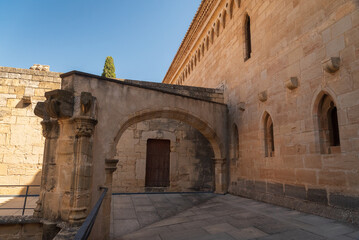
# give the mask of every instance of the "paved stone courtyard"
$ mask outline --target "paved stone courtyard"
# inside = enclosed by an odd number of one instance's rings
[[[326,239],[350,240],[359,238],[359,227],[329,219],[292,210],[252,200],[231,195],[199,194],[135,194],[133,195],[114,195],[112,203],[111,239],[121,240],[177,240],[184,239],[208,240],[259,239],[264,240],[275,239],[292,240],[303,239],[307,240]]]

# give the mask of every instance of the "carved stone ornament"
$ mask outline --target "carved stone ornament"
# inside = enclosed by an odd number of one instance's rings
[[[42,133],[44,137],[48,139],[49,138],[57,138],[59,133],[59,126],[57,121],[55,120],[45,120],[41,122],[42,128]]]
[[[45,103],[43,102],[38,102],[35,107],[34,112],[35,115],[39,117],[44,119],[45,120],[49,119],[49,117],[45,109]]]
[[[62,118],[68,118],[72,117],[73,113],[74,105],[74,100],[73,93],[65,90],[52,90],[54,91],[46,92],[45,95],[46,99],[45,104],[45,108],[50,117],[55,118],[61,119]]]
[[[258,99],[262,102],[268,101],[267,100],[267,92],[265,91],[261,91],[263,92],[258,93]]]
[[[117,164],[119,160],[117,159],[106,159],[105,162],[105,168],[106,172],[111,173],[113,173],[117,168]]]
[[[81,96],[80,100],[81,104],[81,111],[84,115],[85,114],[90,110],[92,105],[93,105],[93,98],[91,93],[87,92],[81,92]]]
[[[96,123],[97,125],[97,120],[89,118],[78,118],[74,119],[76,123],[76,137],[91,137],[93,134]]]
[[[340,57],[332,57],[323,61],[322,60],[322,64],[324,71],[325,71],[329,73],[333,73],[339,70],[340,66]]]
[[[293,77],[289,78],[285,83],[285,85],[288,89],[292,90],[298,87],[299,86],[298,79],[297,77]]]

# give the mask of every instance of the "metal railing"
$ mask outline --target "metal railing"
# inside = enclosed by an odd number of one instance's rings
[[[22,217],[24,214],[26,209],[35,209],[33,208],[26,208],[27,200],[28,197],[36,197],[40,195],[36,194],[29,194],[29,188],[32,187],[40,187],[40,185],[0,185],[0,188],[6,187],[7,188],[25,187],[26,187],[26,191],[25,195],[0,195],[0,197],[24,197],[24,201],[23,206],[22,208],[14,208],[16,207],[10,208],[4,208],[0,207],[0,210],[9,210],[18,209],[22,209]]]
[[[91,232],[93,226],[95,222],[97,215],[102,203],[105,196],[108,190],[108,188],[104,187],[100,187],[100,190],[104,190],[101,195],[99,199],[96,203],[94,207],[89,214],[75,236],[74,240],[86,240],[89,236]]]

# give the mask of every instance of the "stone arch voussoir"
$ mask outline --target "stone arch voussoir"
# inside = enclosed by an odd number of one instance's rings
[[[216,159],[225,158],[225,151],[224,146],[221,140],[218,135],[213,129],[211,125],[193,114],[186,111],[182,109],[176,109],[172,108],[170,109],[149,109],[138,111],[134,113],[129,115],[121,121],[118,125],[116,137],[115,136],[113,147],[112,145],[111,150],[110,157],[114,157],[116,153],[116,146],[122,135],[125,130],[132,125],[139,122],[156,118],[166,118],[181,121],[190,125],[196,129],[209,141],[211,145]]]

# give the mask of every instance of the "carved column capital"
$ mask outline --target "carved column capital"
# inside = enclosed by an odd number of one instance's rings
[[[79,118],[75,118],[74,120],[76,124],[76,137],[91,137],[93,134],[96,123],[97,125],[97,120],[90,118],[86,117],[83,117]]]
[[[47,139],[53,138],[57,138],[59,133],[59,126],[57,121],[55,120],[45,120],[41,122],[42,128],[42,132],[43,136]]]

